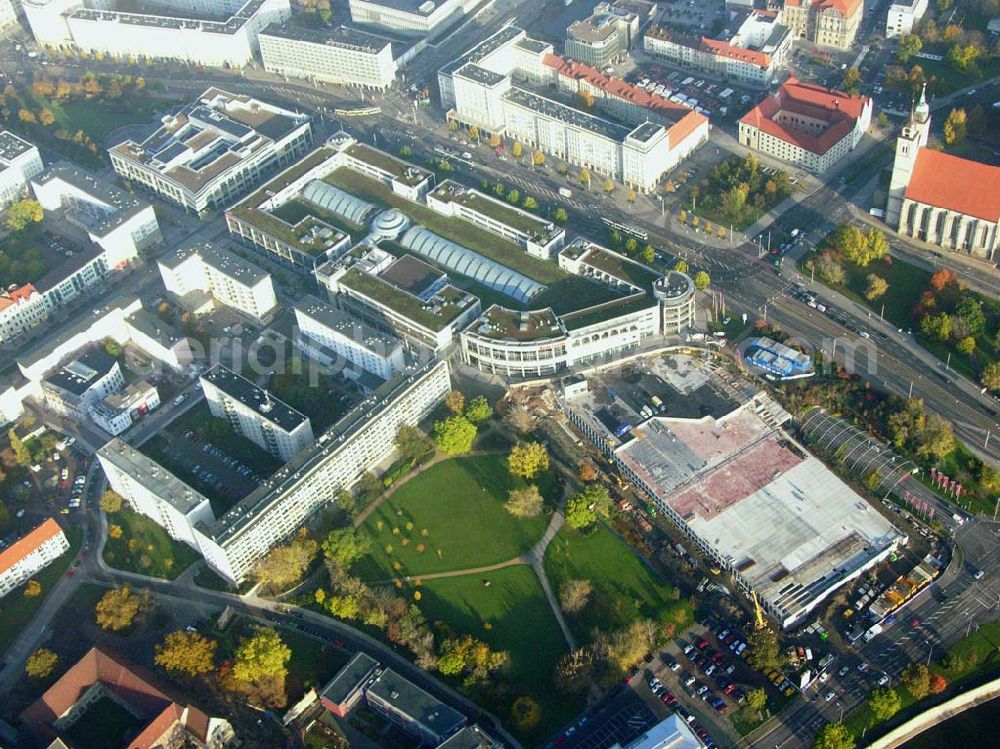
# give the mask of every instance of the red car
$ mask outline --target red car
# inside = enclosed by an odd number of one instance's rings
[[[722,666],[724,659],[723,655],[721,653],[717,653],[711,657],[713,662],[716,666]]]
[[[735,691],[735,683],[729,683],[724,687],[723,692],[730,695]]]
[[[708,641],[703,638],[699,638],[699,639],[696,643],[696,647],[700,650],[706,649],[709,645]]]

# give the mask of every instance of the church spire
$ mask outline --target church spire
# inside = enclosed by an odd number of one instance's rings
[[[917,122],[924,123],[928,121],[930,114],[929,106],[926,99],[926,81],[923,85],[919,101],[914,111],[914,118]]]

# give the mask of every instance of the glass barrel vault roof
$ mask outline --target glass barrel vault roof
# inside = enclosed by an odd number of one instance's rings
[[[375,206],[363,200],[321,180],[316,179],[307,183],[302,193],[303,198],[325,209],[337,214],[358,225],[363,225],[368,215],[375,211]]]

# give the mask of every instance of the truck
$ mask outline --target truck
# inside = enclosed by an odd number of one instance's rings
[[[661,413],[665,411],[665,405],[661,399],[657,396],[653,394],[651,401],[658,412]]]
[[[565,187],[560,187],[558,191],[561,196],[567,198],[572,197],[572,191]]]
[[[877,636],[883,631],[882,624],[876,623],[871,627],[863,634],[862,638],[865,642],[869,642]]]

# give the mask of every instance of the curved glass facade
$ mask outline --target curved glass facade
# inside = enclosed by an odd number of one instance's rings
[[[326,210],[333,212],[356,224],[363,225],[367,217],[375,210],[375,206],[321,180],[312,180],[306,184],[302,194],[303,198]]]
[[[417,226],[410,229],[402,236],[400,243],[405,247],[457,273],[466,276],[521,302],[527,302],[547,287],[503,265],[442,237],[423,227]]]

